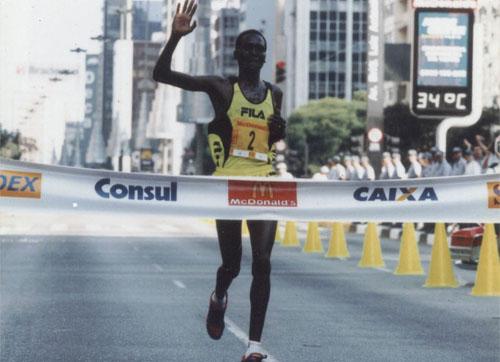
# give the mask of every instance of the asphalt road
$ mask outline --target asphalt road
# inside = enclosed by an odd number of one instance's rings
[[[246,240],[241,273],[230,289],[226,331],[220,341],[212,341],[206,334],[204,321],[209,295],[214,286],[214,276],[219,263],[218,246],[211,226],[198,228],[197,221],[179,221],[165,228],[164,236],[131,237],[91,235],[49,235],[0,235],[1,275],[0,358],[5,361],[239,361],[245,349],[244,342],[248,328],[250,271],[249,244]],[[346,261],[335,261],[319,255],[304,254],[300,249],[276,246],[273,252],[272,293],[263,339],[264,345],[274,361],[500,361],[500,299],[469,296],[475,271],[454,267],[462,286],[455,289],[427,289],[422,287],[426,276],[406,277],[392,275],[398,260],[398,242],[381,240],[387,268],[372,270],[358,269],[362,241],[359,235],[347,235],[351,258]],[[424,268],[428,268],[430,246],[420,246]],[[322,233],[325,251],[327,247],[327,230]]]

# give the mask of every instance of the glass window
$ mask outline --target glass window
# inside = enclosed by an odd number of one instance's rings
[[[317,32],[315,32],[311,31],[310,36],[310,40],[313,41],[317,40]]]
[[[345,80],[345,73],[340,73],[339,72],[338,77],[339,82],[344,82]]]
[[[318,15],[316,11],[311,11],[310,15],[310,19],[312,20],[316,20],[317,19],[317,15]]]
[[[335,20],[336,18],[336,13],[335,11],[331,11],[330,10],[329,15],[330,20]]]
[[[326,20],[327,18],[327,12],[325,11],[321,11],[320,14],[320,20]]]
[[[322,72],[320,73],[319,74],[319,80],[321,81],[325,81],[326,79],[326,73]]]
[[[345,11],[341,11],[340,13],[339,11],[339,18],[341,21],[345,21],[346,19],[346,13]]]
[[[326,32],[320,32],[319,37],[320,40],[326,40]]]
[[[320,31],[326,31],[327,26],[326,22],[321,22],[320,25]]]
[[[312,61],[315,61],[317,58],[317,53],[315,52],[310,52],[310,57],[308,58]]]
[[[315,81],[316,79],[316,73],[312,72],[309,73],[309,78],[311,81]]]

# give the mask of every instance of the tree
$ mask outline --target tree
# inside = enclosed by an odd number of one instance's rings
[[[348,151],[350,144],[350,136],[362,134],[365,128],[366,112],[366,92],[356,92],[352,101],[330,97],[312,101],[296,110],[288,119],[287,142],[290,149],[298,151],[301,155],[299,164],[295,164],[291,171],[297,176],[308,175],[312,169],[316,169],[327,161],[331,157],[340,152]],[[309,161],[308,170],[305,170],[306,159]]]
[[[0,129],[0,157],[12,159],[20,159],[21,155],[21,148],[20,144],[21,142],[21,138],[20,133],[16,132],[10,132],[4,129]]]

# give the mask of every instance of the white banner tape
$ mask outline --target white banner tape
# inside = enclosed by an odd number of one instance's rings
[[[399,180],[345,182],[298,180],[284,180],[276,178],[257,178],[194,176],[165,176],[153,174],[123,173],[98,170],[52,166],[0,159],[0,212],[18,209],[37,211],[98,212],[165,215],[171,217],[200,217],[230,219],[266,219],[399,222],[500,222],[500,174],[477,176]]]

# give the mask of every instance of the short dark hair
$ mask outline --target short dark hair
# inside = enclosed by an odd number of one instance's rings
[[[263,33],[255,29],[249,29],[240,33],[236,39],[235,44],[235,48],[238,49],[241,45],[242,40],[245,35],[251,34],[255,34],[263,38],[265,45],[266,51],[267,49],[267,43],[266,39],[263,34]]]

